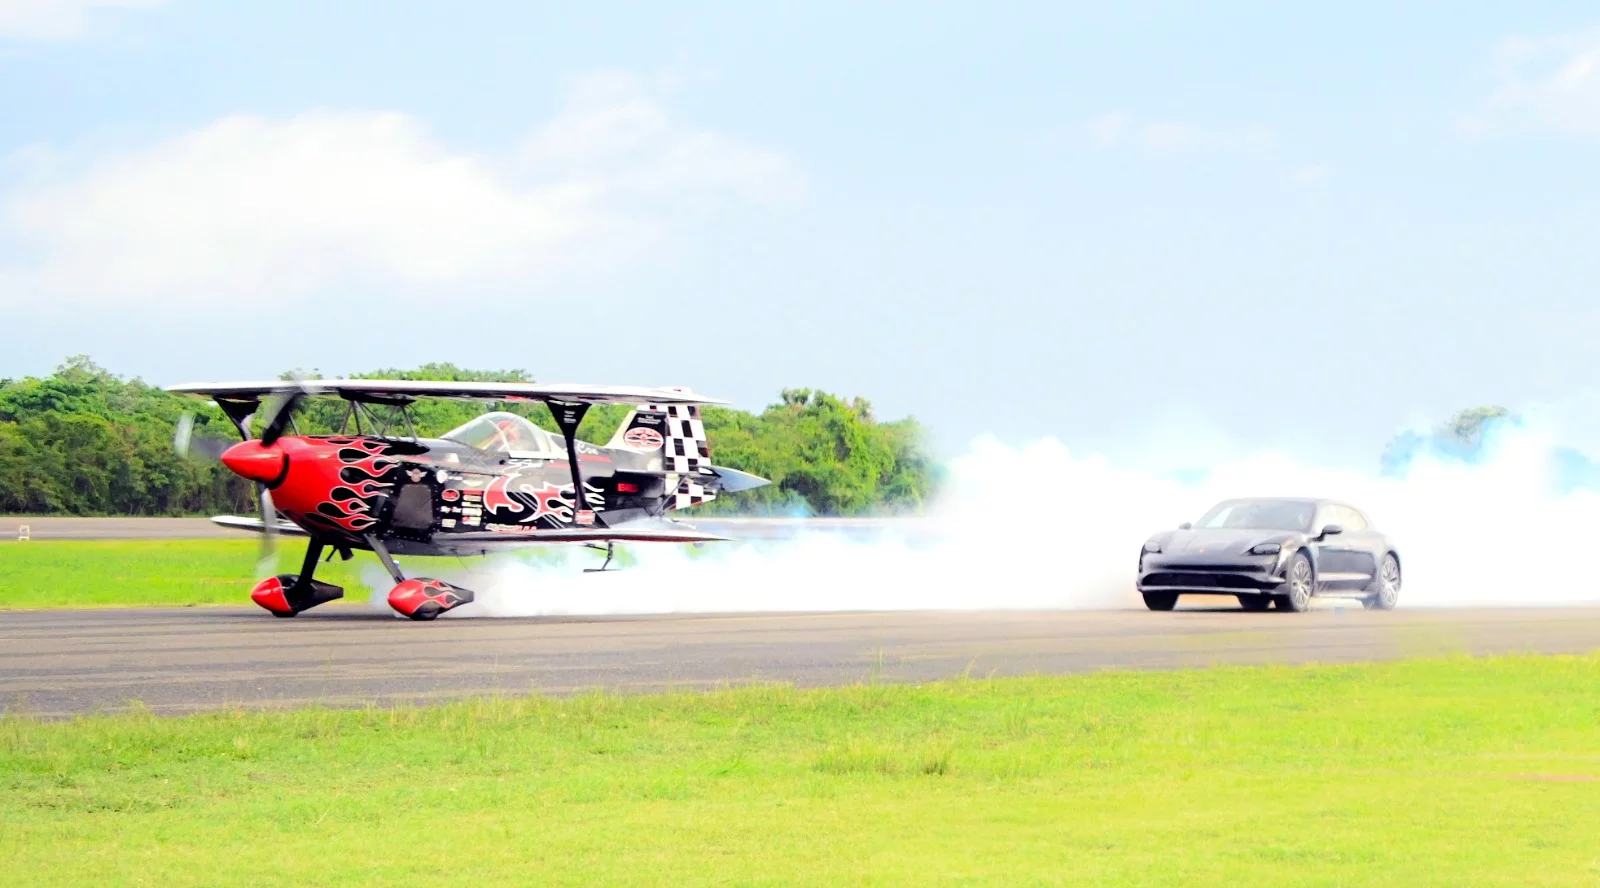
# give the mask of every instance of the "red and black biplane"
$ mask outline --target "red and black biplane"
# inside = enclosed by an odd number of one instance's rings
[[[605,551],[609,568],[617,541],[700,543],[726,539],[671,520],[666,513],[710,501],[719,493],[751,489],[768,483],[765,479],[711,464],[699,406],[720,403],[683,389],[661,388],[339,379],[286,382],[187,384],[166,389],[211,398],[245,439],[233,445],[194,437],[192,416],[181,421],[174,443],[181,452],[205,449],[259,488],[261,518],[213,517],[218,525],[263,533],[269,553],[274,534],[309,537],[301,573],[268,577],[254,588],[251,599],[277,616],[288,617],[344,595],[342,588],[312,578],[324,550],[348,560],[357,548],[373,551],[396,582],[387,599],[395,612],[425,621],[474,600],[474,592],[437,579],[404,577],[393,556],[481,556],[520,544],[577,543]],[[546,404],[561,432],[558,436],[508,411],[486,413],[436,439],[417,437],[409,408],[421,397]],[[309,397],[338,397],[347,403],[340,435],[300,435],[294,420],[297,404]],[[587,410],[596,403],[634,406],[605,447],[580,441],[574,436]],[[261,437],[251,437],[252,418],[262,411]]]

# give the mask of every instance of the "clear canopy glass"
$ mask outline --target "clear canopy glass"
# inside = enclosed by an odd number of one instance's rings
[[[544,457],[558,457],[564,455],[564,447],[560,438],[554,434],[536,426],[523,417],[504,412],[491,412],[478,417],[445,434],[443,438],[485,451]]]

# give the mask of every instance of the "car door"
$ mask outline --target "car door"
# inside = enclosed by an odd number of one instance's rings
[[[1338,525],[1342,532],[1314,541],[1319,557],[1319,585],[1326,591],[1349,591],[1365,589],[1371,582],[1376,568],[1370,539],[1372,532],[1365,517],[1352,508],[1338,504],[1327,504],[1320,509],[1316,530],[1332,525]]]
[[[1351,549],[1351,570],[1363,575],[1366,579],[1357,588],[1364,589],[1369,588],[1375,579],[1382,559],[1387,550],[1387,542],[1383,535],[1373,526],[1369,518],[1359,510],[1345,505],[1344,510],[1349,514],[1351,523],[1347,532],[1349,538],[1348,543]]]

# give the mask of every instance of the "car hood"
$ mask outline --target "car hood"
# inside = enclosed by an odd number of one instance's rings
[[[1161,554],[1169,555],[1243,555],[1256,546],[1266,543],[1283,543],[1299,536],[1292,532],[1255,529],[1216,529],[1203,530],[1173,531],[1156,538],[1161,544]]]

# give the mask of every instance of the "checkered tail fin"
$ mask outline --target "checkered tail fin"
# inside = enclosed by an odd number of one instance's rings
[[[645,404],[629,413],[607,446],[658,457],[661,461],[660,470],[669,474],[668,483],[678,482],[667,505],[669,509],[685,508],[715,499],[715,492],[706,485],[716,478],[711,466],[708,442],[698,407],[691,405],[663,405]]]

